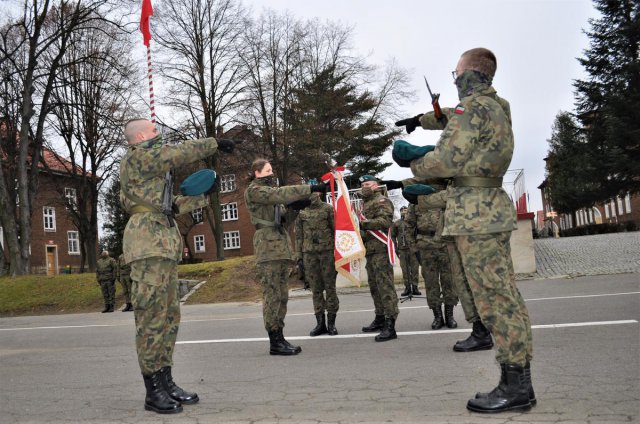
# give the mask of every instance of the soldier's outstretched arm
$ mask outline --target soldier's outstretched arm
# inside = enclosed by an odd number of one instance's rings
[[[247,195],[252,202],[258,204],[265,204],[269,205],[282,204],[288,204],[298,200],[307,199],[311,193],[311,186],[307,185],[292,185],[290,186],[277,187],[257,186],[250,186],[247,190]]]
[[[420,116],[419,121],[422,128],[426,130],[442,130],[442,124],[436,118],[433,111],[424,114]],[[455,109],[453,108],[442,108],[443,115],[449,120],[453,114]]]

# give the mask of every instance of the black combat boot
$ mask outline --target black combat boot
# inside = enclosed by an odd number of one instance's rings
[[[397,339],[397,335],[395,329],[395,318],[385,318],[384,326],[380,334],[375,337],[375,341],[378,342],[389,341],[387,340]]]
[[[288,345],[284,343],[284,338],[281,339],[280,336],[279,331],[269,331],[270,347],[270,355],[296,355],[297,353],[293,347],[289,347]]]
[[[123,312],[133,311],[133,308],[132,303],[128,302],[125,307],[122,311]]]
[[[278,331],[278,336],[283,343],[290,348],[294,349],[295,353],[297,354],[301,352],[302,350],[300,346],[294,345],[293,345],[285,339],[283,334],[283,330],[281,327]]]
[[[527,361],[524,370],[525,374],[526,382],[528,386],[529,400],[533,408],[537,403],[534,390],[532,386],[531,377],[531,373],[530,362]],[[489,396],[489,393],[485,392],[476,392],[476,398],[485,398]],[[502,383],[502,377],[501,380]]]
[[[404,291],[401,294],[402,297],[408,296],[412,294],[412,289],[411,284],[407,284],[405,287]]]
[[[327,332],[327,328],[325,322],[325,316],[324,312],[323,312],[315,314],[317,324],[315,328],[311,330],[310,335],[312,337],[328,333]]]
[[[335,326],[335,323],[337,314],[335,313],[327,313],[327,334],[331,336],[338,335],[338,332]]]
[[[376,315],[374,320],[373,320],[369,326],[362,327],[362,332],[375,332],[381,330],[382,330],[385,320],[385,319],[384,315]]]
[[[146,390],[145,403],[144,408],[147,410],[163,414],[177,413],[182,412],[183,409],[180,403],[170,396],[165,387],[162,371],[158,371],[148,376],[143,375]]]
[[[512,364],[501,364],[501,377],[499,385],[486,395],[486,397],[477,397],[469,400],[467,404],[467,409],[475,412],[488,413],[496,413],[505,411],[520,410],[528,410],[532,407],[529,397],[529,387],[524,367]]]
[[[110,312],[110,306],[109,304],[105,304],[105,306],[101,313],[105,313]]]
[[[110,304],[109,303],[107,312],[114,312],[114,304]]]
[[[175,400],[183,404],[194,404],[198,402],[199,398],[197,394],[192,392],[188,392],[179,387],[173,380],[172,376],[171,367],[169,366],[161,369],[160,372],[162,373],[164,386],[168,394]]]
[[[412,295],[420,296],[421,294],[421,292],[419,290],[417,285],[413,284],[412,285]]]
[[[454,305],[445,305],[444,312],[445,310],[445,322],[447,327],[450,328],[457,328],[458,325],[453,316],[453,313]]]
[[[473,322],[473,328],[472,332],[466,340],[457,341],[452,349],[457,352],[471,352],[481,350],[487,350],[492,348],[493,344],[491,335],[487,328],[482,323],[480,318]]]
[[[441,305],[436,308],[432,308],[433,313],[434,315],[434,319],[430,327],[434,330],[441,329],[444,325],[444,321],[443,316],[442,309]]]

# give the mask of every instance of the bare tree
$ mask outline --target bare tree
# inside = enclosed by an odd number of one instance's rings
[[[246,11],[237,0],[166,0],[158,9],[157,18],[158,22],[156,40],[162,48],[160,67],[163,76],[169,85],[168,96],[159,101],[177,111],[175,118],[182,120],[182,126],[189,122],[189,132],[195,138],[217,136],[217,128],[231,122],[244,88],[246,69],[242,66],[239,58],[242,54],[241,37],[248,20]],[[209,197],[214,220],[209,220],[216,242],[217,259],[224,259],[222,224],[219,196],[215,193]],[[217,154],[204,161],[207,167],[219,169],[219,158]]]
[[[92,27],[96,22],[104,19],[115,0],[95,0],[85,3],[78,0],[60,0],[53,5],[49,0],[23,0],[21,17],[14,19],[9,17],[0,28],[0,56],[4,67],[10,69],[10,73],[20,84],[19,96],[11,100],[19,111],[15,125],[18,130],[16,155],[6,159],[14,162],[13,166],[0,167],[0,208],[3,212],[0,216],[5,233],[10,259],[10,275],[21,275],[30,272],[30,253],[32,205],[38,182],[38,167],[41,157],[46,118],[50,111],[51,93],[55,83],[55,76],[64,65],[63,56],[70,44],[74,33]],[[10,187],[17,184],[17,202],[11,203]],[[49,58],[45,66],[45,52]]]

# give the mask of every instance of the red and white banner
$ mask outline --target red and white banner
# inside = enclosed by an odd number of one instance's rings
[[[371,234],[377,239],[386,245],[390,264],[395,266],[396,260],[395,249],[395,245],[391,236],[391,227],[386,234],[380,230],[366,230]],[[359,216],[361,221],[367,219],[361,212]]]
[[[334,209],[335,229],[335,242],[334,247],[335,267],[338,273],[346,278],[358,287],[360,286],[360,273],[366,252],[360,233],[359,228],[358,221],[352,209],[349,193],[343,178],[344,167],[338,167],[332,173],[328,173],[323,176],[322,180],[330,184],[332,191],[332,204]]]

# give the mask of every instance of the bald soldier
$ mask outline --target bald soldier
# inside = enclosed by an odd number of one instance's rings
[[[180,309],[177,278],[177,261],[181,258],[182,238],[173,215],[185,213],[208,205],[208,198],[203,194],[192,196],[173,196],[173,187],[165,184],[165,176],[168,171],[214,154],[218,149],[229,152],[234,148],[233,142],[211,138],[187,141],[176,145],[165,145],[153,122],[145,119],[133,119],[125,124],[124,133],[129,146],[120,164],[121,202],[124,208],[131,216],[125,228],[123,243],[124,262],[131,265],[132,293],[136,331],[136,351],[146,390],[144,409],[164,414],[182,412],[182,404],[192,404],[199,401],[198,394],[184,390],[175,384],[172,376],[173,354],[180,321]],[[166,189],[173,202],[168,212],[163,206],[163,195]]]
[[[447,120],[439,120],[444,129],[436,146],[428,146],[425,152],[407,143],[395,142],[392,155],[400,166],[409,167],[417,178],[451,178],[452,182],[448,185],[444,235],[453,235],[480,319],[493,335],[497,349],[496,359],[501,369],[501,376],[498,386],[488,393],[479,393],[467,402],[467,409],[477,412],[493,413],[512,410],[529,410],[536,402],[531,380],[530,362],[532,358],[531,328],[527,308],[514,280],[513,266],[510,255],[510,236],[516,225],[515,209],[509,196],[502,188],[502,178],[508,169],[513,154],[514,142],[508,101],[498,97],[491,84],[495,74],[497,62],[494,53],[484,48],[476,48],[462,53],[453,74],[460,101]],[[397,122],[398,126],[405,126],[409,133],[434,116],[427,113]]]

